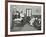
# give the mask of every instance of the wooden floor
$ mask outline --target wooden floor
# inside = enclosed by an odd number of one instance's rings
[[[12,30],[13,31],[33,31],[38,30],[36,28],[30,25],[26,24],[22,27],[16,27],[14,26]]]
[[[22,29],[22,31],[33,31],[38,30],[36,28],[30,25],[26,24]]]

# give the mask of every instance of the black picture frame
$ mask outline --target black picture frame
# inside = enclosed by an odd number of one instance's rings
[[[45,34],[45,3],[43,2],[33,2],[21,1],[9,0],[5,0],[5,37],[12,36],[19,36],[30,35],[38,35]],[[31,4],[29,3],[34,4],[43,4],[43,25],[44,23],[43,28],[43,33],[35,33],[29,34],[31,33],[27,34],[20,34],[12,35],[8,35],[8,4],[9,2],[16,3],[14,2],[19,3],[26,3]]]

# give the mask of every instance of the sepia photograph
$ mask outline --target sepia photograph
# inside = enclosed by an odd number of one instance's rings
[[[9,2],[8,5],[8,35],[10,35],[15,34],[13,35],[20,34],[26,34],[31,33],[29,34],[36,33],[43,33],[43,4],[35,4],[29,3],[31,4],[27,3],[13,3]]]

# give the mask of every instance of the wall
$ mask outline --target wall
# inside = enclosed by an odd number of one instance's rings
[[[32,15],[41,15],[41,6],[34,6],[22,5],[11,5],[11,11],[12,13],[14,9],[16,13],[16,10],[20,11],[19,12],[23,11],[23,13],[26,13],[26,8],[29,9],[33,10],[32,11]],[[15,6],[15,10],[14,8]]]

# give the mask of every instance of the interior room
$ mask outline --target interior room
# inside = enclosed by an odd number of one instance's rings
[[[10,7],[10,11],[11,15],[10,13],[11,19],[10,17],[11,24],[10,25],[11,31],[30,31],[41,30],[41,7],[39,6],[34,6],[22,5],[11,5]]]

